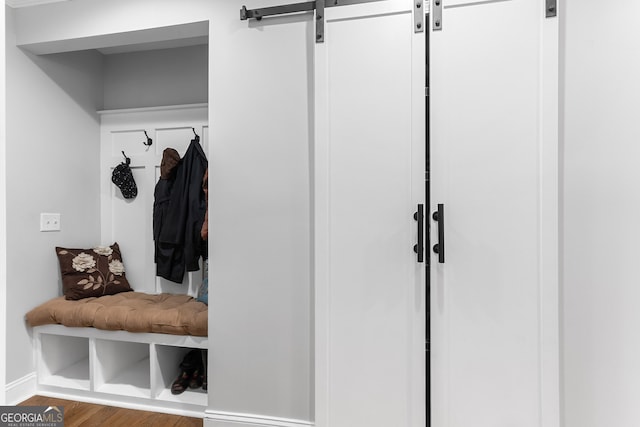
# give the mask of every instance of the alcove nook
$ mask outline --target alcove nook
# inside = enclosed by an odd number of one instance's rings
[[[9,103],[9,132],[28,120],[33,123],[32,131],[46,137],[51,151],[63,151],[65,162],[58,160],[57,173],[42,178],[41,185],[48,187],[50,200],[37,203],[61,214],[61,232],[40,233],[35,251],[44,260],[42,269],[49,278],[48,283],[42,283],[28,299],[24,289],[9,288],[9,310],[19,316],[37,304],[62,293],[54,246],[79,247],[119,244],[128,280],[135,291],[152,294],[166,293],[195,295],[203,277],[203,269],[185,274],[183,284],[177,284],[156,276],[152,222],[155,184],[159,177],[160,162],[164,148],[175,148],[182,157],[195,135],[208,154],[208,21],[177,25],[72,39],[20,44],[9,53],[8,72],[10,82],[13,73],[27,72],[36,74],[34,88],[45,87],[40,106],[28,117],[24,116],[25,106]],[[208,404],[207,392],[200,387],[174,396],[170,387],[179,371],[179,364],[190,348],[208,349],[208,337],[110,331],[87,328],[71,328],[60,325],[46,325],[27,330],[17,340],[33,340],[35,373],[14,386],[16,395],[35,386],[36,393],[201,417]],[[124,160],[123,153],[132,160],[130,166],[139,191],[135,198],[126,199],[111,181],[112,169]],[[48,150],[39,148],[29,153],[35,165],[47,162]],[[9,144],[9,160],[22,149]],[[13,96],[9,88],[9,101],[20,99]],[[44,110],[50,117],[41,117]]]
[[[196,415],[217,426],[232,420],[268,424],[278,420],[294,420],[301,425],[313,424],[313,349],[311,169],[313,84],[313,15],[274,18],[260,27],[241,22],[235,2],[131,0],[62,1],[20,8],[6,8],[7,134],[7,301],[7,329],[6,402],[11,405],[40,392],[108,404]],[[177,286],[155,279],[149,248],[152,226],[148,215],[159,154],[163,147],[174,145],[179,152],[197,132],[209,161],[209,276],[210,294],[208,339],[143,338],[108,332],[87,334],[85,328],[43,327],[41,337],[22,322],[26,313],[38,304],[61,295],[60,274],[54,247],[87,248],[119,242],[132,287],[148,292],[174,291]],[[209,390],[167,397],[165,368],[179,360],[185,348],[209,348]],[[122,199],[107,174],[123,160],[122,151],[131,159],[139,194],[133,202]],[[60,232],[39,232],[39,218],[42,213],[61,213]],[[179,290],[193,295],[202,275],[196,271]],[[144,130],[154,142],[146,148]],[[122,357],[118,364],[105,360]]]

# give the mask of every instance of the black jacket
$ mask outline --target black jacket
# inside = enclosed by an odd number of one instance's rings
[[[195,271],[199,269],[199,260],[201,256],[206,257],[206,246],[203,242],[200,234],[206,211],[206,202],[204,192],[202,188],[202,180],[208,165],[207,159],[198,139],[193,139],[184,156],[177,164],[168,179],[159,179],[154,192],[153,223],[153,231],[155,246],[156,275],[176,283],[182,283],[185,271]]]

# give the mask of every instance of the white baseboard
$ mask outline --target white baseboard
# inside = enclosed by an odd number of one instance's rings
[[[31,397],[36,394],[36,373],[33,372],[6,385],[6,403],[10,406],[15,405]]]
[[[314,427],[314,422],[291,419],[280,418],[250,414],[242,414],[212,411],[209,410],[205,412],[204,427]]]
[[[119,407],[129,409],[162,413],[195,418],[202,418],[204,413],[200,410],[188,409],[172,402],[164,402],[156,401],[144,398],[134,398],[120,397],[96,394],[88,392],[60,391],[41,388],[36,393],[41,396],[50,397],[99,405]]]

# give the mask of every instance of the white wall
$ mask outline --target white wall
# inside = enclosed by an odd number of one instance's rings
[[[210,337],[214,346],[210,356],[214,384],[218,381],[225,386],[209,388],[212,410],[263,414],[306,421],[313,419],[310,276],[310,148],[313,132],[313,66],[314,22],[311,14],[264,19],[262,23],[239,21],[239,2],[216,1],[216,18],[211,27],[211,58],[210,126],[212,149],[210,160],[210,238],[211,242],[210,281],[214,287],[210,299]],[[265,6],[279,2],[252,1],[247,7]]]
[[[208,99],[208,45],[199,45],[195,46],[105,55],[104,60],[104,109],[111,109],[145,107],[179,104],[206,103]]]
[[[310,14],[266,20],[258,26],[239,20],[240,3],[191,0],[176,2],[172,0],[82,0],[21,9],[17,11],[18,41],[25,44],[80,38],[121,31],[133,31],[161,26],[210,20],[209,58],[210,190],[210,341],[212,345],[210,354],[209,417],[222,419],[227,414],[254,414],[256,420],[272,417],[307,421],[312,419],[310,261],[309,146],[313,132],[311,121],[313,23]],[[277,2],[258,0],[247,6],[269,5]]]
[[[5,83],[5,7],[0,7],[0,236],[6,236],[6,137]],[[0,322],[0,401],[0,405],[5,405],[5,388],[1,386],[6,383],[6,340],[7,322]],[[6,313],[6,239],[0,237],[0,313]]]
[[[640,407],[637,403],[640,392],[640,248],[640,133],[638,125],[640,117],[640,29],[638,22],[640,3],[635,0],[618,0],[604,4],[595,0],[566,0],[564,9],[562,94],[564,125],[563,133],[564,145],[564,224],[563,243],[564,269],[563,307],[563,399],[565,427],[640,426]]]
[[[94,52],[87,52],[35,57],[15,47],[13,9],[7,9],[6,48],[7,76],[7,135],[6,158],[7,184],[7,301],[6,324],[10,326],[7,333],[7,384],[33,372],[31,339],[23,318],[26,312],[36,305],[60,294],[61,288],[54,246],[95,245],[99,238],[99,123],[95,110],[102,107],[102,57]],[[41,212],[61,212],[61,232],[39,233],[39,216]]]

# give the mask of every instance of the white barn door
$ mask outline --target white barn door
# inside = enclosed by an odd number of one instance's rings
[[[431,213],[444,205],[444,220],[434,221],[429,214],[432,244],[438,243],[439,230],[445,239],[444,263],[439,262],[439,256],[431,253],[431,311],[432,425],[436,427],[550,427],[559,426],[558,399],[558,182],[557,109],[558,47],[557,18],[546,18],[544,0],[511,0],[481,1],[445,0],[439,30],[430,32],[430,114]]]
[[[425,263],[418,263],[412,246],[417,242],[417,224],[412,215],[425,200],[425,110],[424,85],[425,33],[414,31],[414,3],[406,0],[391,0],[325,8],[325,41],[315,45],[315,103],[314,194],[315,375],[316,427],[423,427],[425,423]]]

